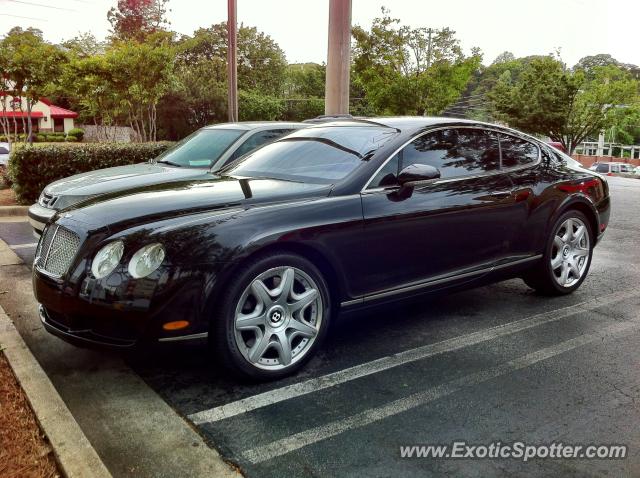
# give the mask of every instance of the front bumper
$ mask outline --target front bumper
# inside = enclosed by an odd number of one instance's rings
[[[49,311],[41,304],[39,304],[39,311],[40,319],[45,329],[50,333],[74,345],[83,347],[100,348],[110,348],[125,349],[134,347],[138,341],[129,339],[121,339],[100,334],[89,328],[84,327],[76,328],[70,325],[64,314],[53,314]],[[61,320],[60,321],[60,317],[65,317]]]
[[[44,207],[37,203],[35,203],[29,208],[28,213],[28,218],[29,222],[33,228],[36,235],[40,236],[42,233],[46,225],[53,217],[57,211],[54,209],[49,209]]]
[[[201,309],[198,305],[196,282],[176,283],[156,294],[155,281],[123,279],[121,285],[108,292],[103,285],[95,283],[95,279],[74,281],[67,278],[50,277],[34,266],[33,275],[33,288],[35,297],[39,304],[40,318],[46,330],[64,340],[78,346],[94,348],[126,349],[155,343],[185,341],[206,340],[208,327]],[[163,323],[186,319],[190,324],[187,328],[174,331],[163,330]],[[116,282],[119,276],[111,276],[111,281]]]

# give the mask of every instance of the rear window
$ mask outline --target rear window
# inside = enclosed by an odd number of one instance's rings
[[[609,166],[610,165],[601,163],[596,165],[595,171],[598,172],[604,173],[605,172],[609,172]]]
[[[8,154],[9,152],[9,150],[7,148],[0,146],[0,154]]]

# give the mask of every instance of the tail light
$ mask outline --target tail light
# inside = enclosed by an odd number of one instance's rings
[[[606,193],[606,187],[604,182],[599,178],[593,178],[575,183],[559,184],[558,189],[567,193],[582,193],[588,196],[593,200],[597,202],[604,198]]]

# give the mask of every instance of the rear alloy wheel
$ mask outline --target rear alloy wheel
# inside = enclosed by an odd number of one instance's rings
[[[556,222],[552,230],[552,235],[548,241],[543,260],[524,277],[525,282],[531,287],[542,293],[549,295],[561,295],[570,293],[577,289],[586,277],[590,266],[593,248],[593,235],[589,222],[583,213],[575,210],[571,210],[561,216]]]
[[[219,317],[223,329],[215,332],[225,338],[222,344],[225,363],[233,369],[255,378],[272,379],[292,373],[311,357],[325,333],[330,311],[327,287],[321,275],[314,265],[299,256],[279,255],[269,257],[242,271],[226,307],[225,317]]]
[[[581,219],[572,217],[565,220],[560,226],[555,235],[552,247],[550,262],[551,269],[558,284],[562,287],[570,287],[578,282],[582,277],[586,271],[591,250],[589,234],[586,225]]]

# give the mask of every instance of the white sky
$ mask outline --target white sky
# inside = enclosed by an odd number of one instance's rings
[[[609,53],[622,62],[640,65],[640,41],[639,32],[640,1],[633,0],[363,0],[353,0],[352,23],[368,27],[383,5],[390,7],[392,16],[411,26],[449,27],[455,30],[465,50],[477,45],[484,53],[484,63],[488,64],[502,51],[508,50],[519,56],[550,53],[560,47],[563,60],[572,66],[583,56],[600,53]],[[326,61],[328,0],[238,0],[238,21],[267,33],[278,42],[290,62]],[[100,38],[106,37],[109,27],[105,13],[117,0],[0,0],[0,35],[4,34],[13,26],[33,26],[41,29],[49,41],[57,42],[72,37],[82,31],[90,31]],[[226,0],[170,0],[168,16],[172,29],[186,34],[226,19]],[[10,17],[5,14],[36,18],[38,20]]]

